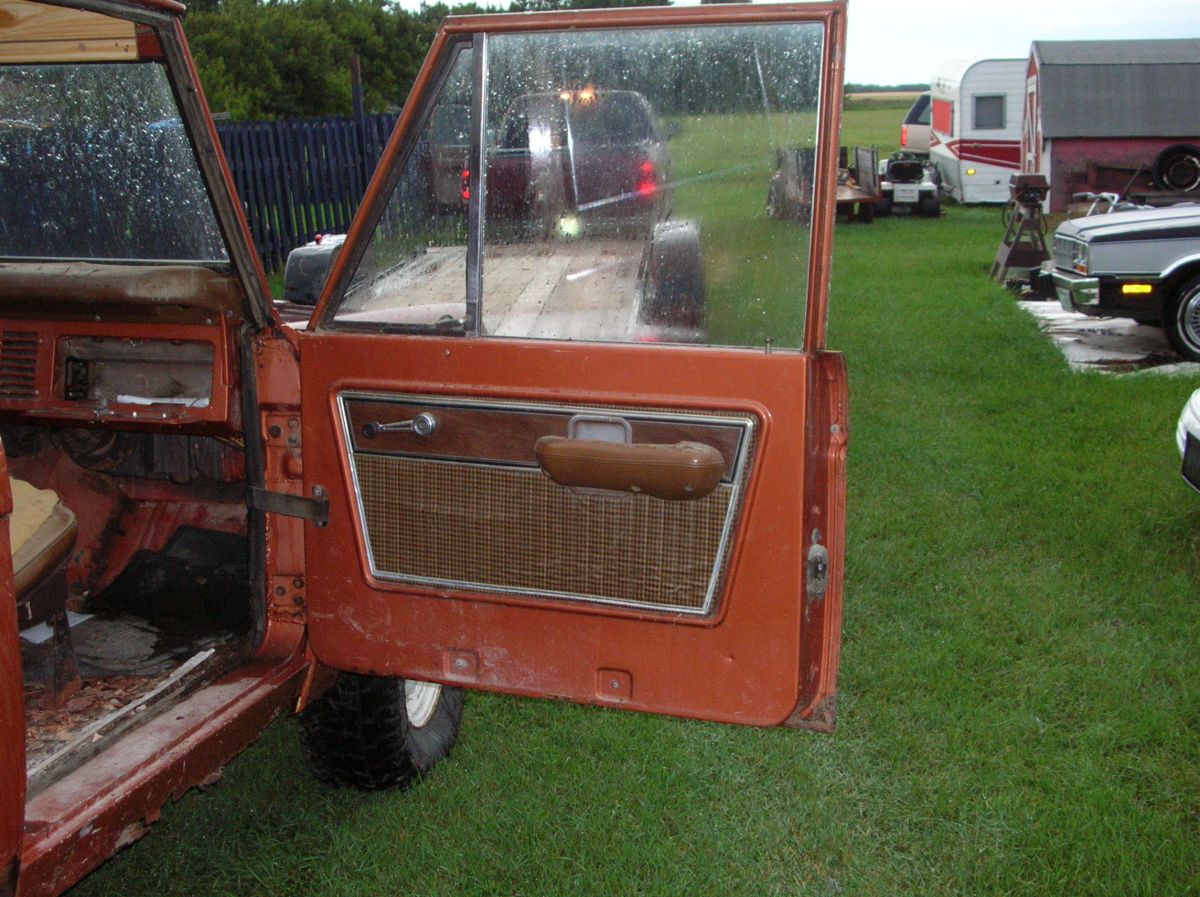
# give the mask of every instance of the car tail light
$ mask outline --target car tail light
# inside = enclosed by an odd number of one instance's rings
[[[900,131],[900,146],[903,147],[907,146],[907,125],[902,123]]]
[[[657,191],[657,181],[654,166],[651,161],[647,160],[641,163],[639,167],[636,191],[639,196],[644,197],[652,196]]]
[[[461,170],[460,189],[461,197],[464,202],[469,201],[470,197],[469,181],[470,177],[470,173],[469,169],[465,169]]]

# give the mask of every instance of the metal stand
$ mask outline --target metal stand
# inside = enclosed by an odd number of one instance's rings
[[[1012,280],[1023,284],[1028,281],[1028,270],[1039,265],[1050,257],[1045,241],[1046,222],[1042,214],[1042,203],[1049,188],[1048,183],[1043,175],[1013,175],[1010,180],[1010,200],[1005,209],[1006,231],[996,254],[991,270],[992,280],[1008,286],[1010,270],[1017,269],[1020,274]]]

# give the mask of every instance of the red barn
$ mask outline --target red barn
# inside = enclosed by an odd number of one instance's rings
[[[1046,174],[1051,186],[1048,211],[1065,211],[1073,192],[1126,192],[1156,188],[1176,192],[1196,191],[1200,199],[1200,104],[1195,101],[1200,78],[1200,40],[1191,39],[1111,41],[1034,41],[1028,64],[1022,135],[1022,171]]]

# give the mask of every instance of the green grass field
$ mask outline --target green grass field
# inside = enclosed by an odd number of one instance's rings
[[[837,228],[829,345],[846,352],[852,387],[846,595],[838,729],[831,735],[739,728],[485,695],[470,696],[459,746],[435,774],[406,794],[340,793],[315,784],[302,769],[292,721],[282,722],[228,768],[223,783],[169,807],[148,836],[81,884],[75,895],[555,895],[798,895],[864,897],[983,895],[1169,897],[1200,893],[1200,503],[1179,479],[1172,431],[1179,408],[1200,379],[1074,373],[1007,294],[986,279],[1000,231],[997,209],[950,207],[940,220],[894,218]],[[898,116],[864,122],[872,109],[848,115],[843,141],[887,144]]]

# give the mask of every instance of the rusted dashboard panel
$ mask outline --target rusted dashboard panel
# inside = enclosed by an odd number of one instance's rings
[[[169,404],[193,408],[206,408],[211,401],[214,348],[211,343],[199,341],[68,336],[58,341],[56,354],[61,382],[56,392],[68,401],[91,401],[102,406],[113,404]]]
[[[737,521],[756,425],[750,416],[594,406],[590,407],[347,393],[339,397],[344,435],[351,454],[349,469],[370,574],[377,579],[701,616],[711,614],[719,604],[726,556]],[[717,450],[724,465],[719,484],[708,494],[691,501],[669,501],[647,495],[568,488],[551,481],[538,466],[535,445],[546,436],[660,445],[695,443]],[[424,416],[427,426],[399,429]]]
[[[210,324],[179,324],[169,325],[0,319],[0,412],[19,412],[34,417],[75,421],[155,422],[172,424],[225,421],[230,407],[229,342],[224,320],[215,317]]]

